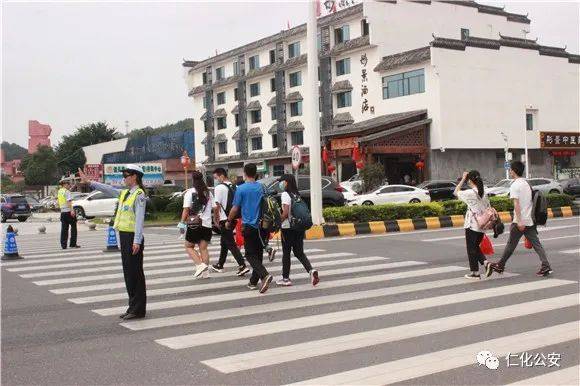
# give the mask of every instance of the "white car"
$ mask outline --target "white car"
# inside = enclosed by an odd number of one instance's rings
[[[342,193],[347,203],[351,201],[355,200],[358,195],[358,193],[354,190],[352,186],[340,184],[340,185],[343,189]]]
[[[359,174],[356,174],[352,176],[347,180],[339,183],[344,188],[349,188],[353,189],[354,185],[357,185],[362,186],[363,181]]]
[[[100,191],[94,191],[83,198],[77,199],[73,199],[73,207],[78,217],[88,218],[99,217],[110,217],[114,216],[118,198],[110,196]]]
[[[556,181],[552,179],[544,178],[531,178],[527,180],[535,191],[540,191],[544,194],[558,194],[556,193],[562,194],[563,190],[562,186]]]
[[[509,193],[510,187],[514,180],[510,179],[503,179],[493,186],[491,188],[485,189],[485,191],[490,197],[497,196],[507,196]]]
[[[428,190],[422,189],[416,187],[404,185],[386,185],[388,186],[383,186],[370,193],[356,196],[355,200],[347,204],[351,206],[358,205],[377,205],[391,203],[427,203],[432,201]]]

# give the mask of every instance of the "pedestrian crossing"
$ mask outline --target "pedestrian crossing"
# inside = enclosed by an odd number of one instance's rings
[[[212,273],[210,279],[192,279],[194,268],[180,241],[174,236],[146,236],[144,265],[147,282],[147,318],[119,322],[120,328],[130,334],[147,334],[147,339],[165,349],[193,356],[198,363],[218,375],[235,377],[244,374],[274,378],[256,379],[254,383],[283,384],[389,384],[461,369],[467,366],[477,367],[475,355],[483,349],[492,351],[497,358],[514,353],[567,343],[578,344],[578,282],[555,277],[543,278],[507,273],[478,281],[468,281],[462,275],[468,270],[464,264],[435,264],[420,260],[402,260],[386,251],[380,254],[364,253],[364,247],[357,251],[340,250],[340,245],[309,243],[305,252],[320,274],[321,282],[314,288],[299,262],[292,261],[292,287],[281,288],[274,285],[263,296],[246,288],[247,280],[236,277],[235,264],[230,256],[225,273]],[[47,246],[42,253],[41,241],[19,240],[23,260],[2,262],[3,274],[14,274],[96,316],[118,323],[117,315],[126,311],[126,295],[119,253],[103,253],[104,237],[97,235],[85,240],[82,250],[59,250],[59,246]],[[577,363],[567,363],[568,367],[551,372],[554,378],[543,376],[518,380],[515,384],[553,379],[578,384]],[[369,354],[413,346],[427,338],[439,344],[421,346],[422,352],[385,358]],[[454,342],[453,337],[489,326],[500,326],[494,335],[481,340]],[[265,265],[277,280],[281,274],[280,251],[276,260]],[[503,331],[501,327],[523,321],[524,331]],[[220,252],[215,239],[210,249],[210,258],[214,263]],[[327,364],[332,360],[342,365],[333,368]],[[300,371],[306,365],[310,371]],[[356,353],[358,360],[350,360]]]

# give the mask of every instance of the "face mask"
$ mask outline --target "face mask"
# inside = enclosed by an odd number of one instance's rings
[[[282,182],[279,182],[279,187],[281,191],[285,191],[286,185],[284,181],[280,181]]]

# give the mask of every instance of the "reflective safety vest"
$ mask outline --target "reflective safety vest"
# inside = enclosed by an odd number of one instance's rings
[[[120,192],[118,206],[114,223],[113,227],[119,231],[126,232],[135,232],[135,200],[139,194],[144,194],[144,190],[138,188],[130,195],[128,188]]]
[[[69,208],[70,210],[70,206],[67,201],[67,194],[68,190],[65,188],[63,187],[58,190],[57,196],[59,208],[63,209],[64,208]]]

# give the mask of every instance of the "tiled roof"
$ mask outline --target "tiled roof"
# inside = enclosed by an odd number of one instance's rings
[[[301,101],[304,99],[298,90],[287,95],[286,99],[285,100],[286,103],[291,103],[299,101]]]
[[[384,130],[358,138],[359,143],[372,141],[399,133],[417,128],[423,126],[432,122],[432,119],[427,118],[429,119],[425,119],[405,124],[386,130]]]
[[[276,96],[275,96],[270,99],[270,100],[267,104],[268,107],[272,107],[276,106]]]
[[[499,7],[487,5],[480,4],[474,1],[441,1],[439,2],[452,4],[462,6],[466,6],[476,8],[480,13],[484,13],[497,15],[506,17],[508,21],[519,22],[519,23],[530,24],[531,22],[529,18],[525,15],[517,14],[504,11],[504,7]]]
[[[258,100],[254,100],[249,103],[246,108],[247,111],[252,111],[261,110],[261,108],[262,108],[260,103]]]
[[[270,129],[269,128],[268,134],[272,135],[273,134],[277,134],[277,124],[273,124]]]
[[[217,109],[214,113],[214,117],[217,118],[222,118],[227,116],[227,113],[225,109],[223,108],[219,108],[221,109]]]
[[[216,135],[214,139],[215,142],[218,143],[223,142],[227,142],[227,138],[226,138],[225,134],[221,133],[217,135]]]
[[[383,57],[382,61],[374,68],[374,71],[379,72],[389,71],[390,70],[404,65],[408,65],[417,64],[425,61],[430,60],[430,47],[422,47],[422,48],[411,50],[388,56]]]
[[[333,121],[333,125],[343,125],[350,124],[354,123],[354,119],[350,113],[346,112],[342,113],[339,113],[334,116]]]
[[[262,133],[260,128],[258,127],[254,127],[248,131],[248,136],[249,138],[262,136]]]
[[[231,113],[234,114],[238,114],[239,112],[239,105],[237,105],[232,109]]]
[[[204,84],[193,88],[188,94],[188,96],[193,96],[196,94],[202,93],[210,89],[211,89],[212,86],[208,84]]]
[[[301,121],[292,121],[287,124],[287,131],[289,132],[302,131],[304,130],[304,126]]]
[[[372,128],[379,127],[418,117],[425,117],[428,111],[424,109],[422,110],[416,110],[407,112],[384,115],[338,128],[325,131],[324,135],[328,137],[332,137],[340,135],[360,133]]]
[[[240,139],[241,135],[240,130],[238,130],[233,134],[232,138],[233,140],[237,140]]]
[[[333,47],[330,51],[330,56],[336,56],[347,52],[353,50],[367,46],[371,48],[369,36],[367,35],[365,36],[361,36],[338,44]]]
[[[335,82],[331,89],[331,93],[336,93],[345,91],[349,91],[353,89],[353,87],[349,80],[344,80],[336,82]]]

